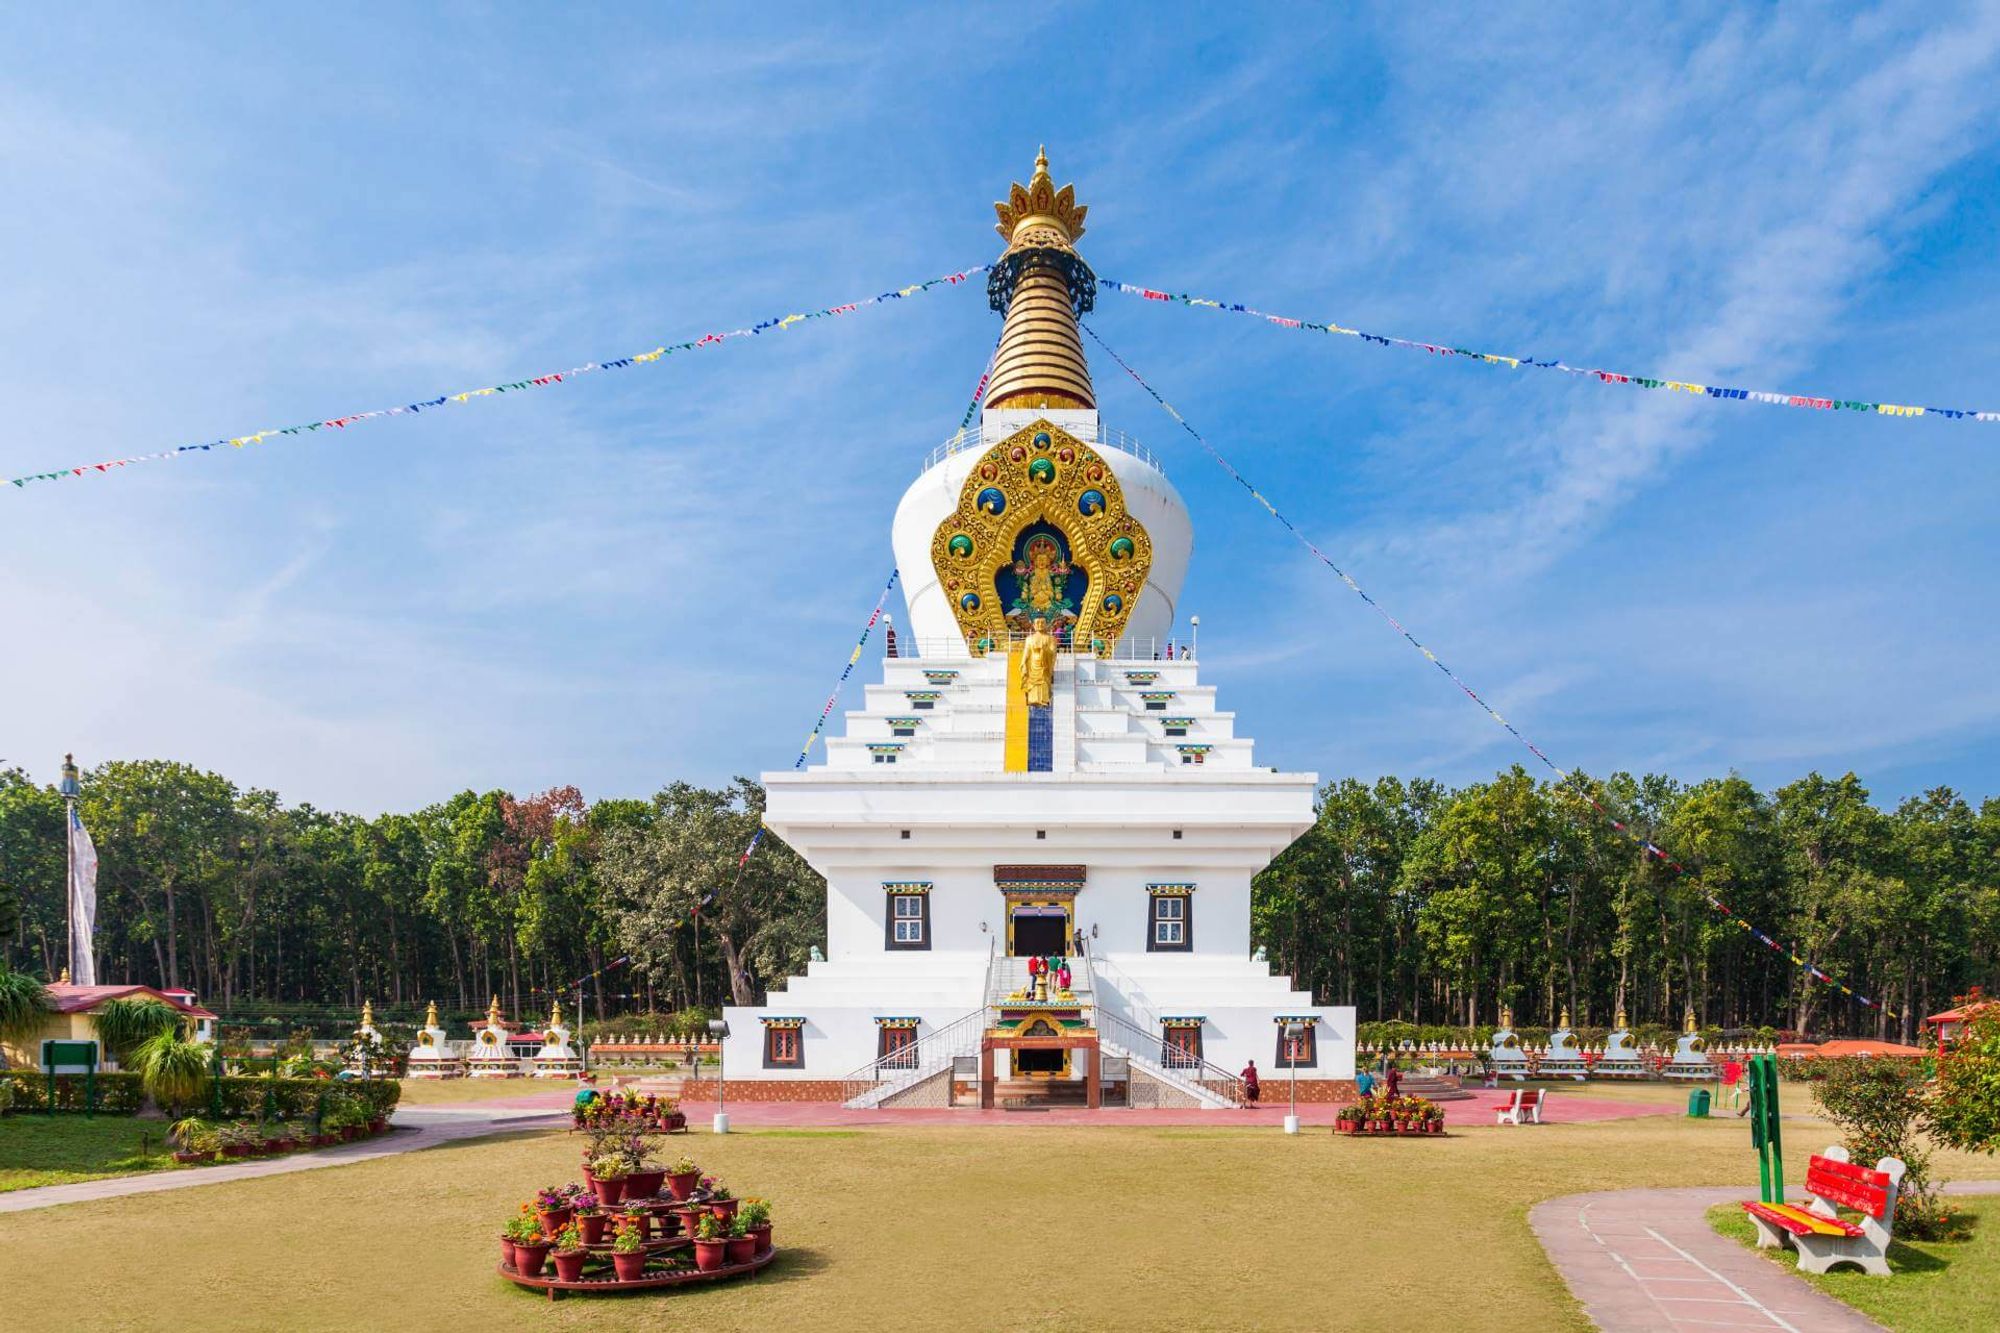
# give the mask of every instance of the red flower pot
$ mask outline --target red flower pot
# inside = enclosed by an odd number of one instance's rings
[[[512,1267],[516,1265],[515,1245],[511,1239],[504,1235],[500,1237],[500,1242],[503,1261],[507,1266]]]
[[[634,1172],[626,1178],[625,1195],[626,1200],[650,1199],[657,1194],[665,1177],[665,1171]]]
[[[753,1259],[757,1252],[757,1237],[747,1234],[741,1237],[731,1237],[725,1242],[727,1262],[732,1265],[747,1263]]]
[[[696,1239],[693,1244],[697,1268],[701,1271],[714,1271],[724,1266],[726,1259],[727,1243],[724,1239],[719,1238],[710,1240]]]
[[[545,1236],[553,1241],[570,1221],[572,1216],[572,1210],[564,1208],[555,1210],[542,1211],[538,1210],[537,1216]]]
[[[580,1227],[585,1245],[596,1245],[603,1241],[609,1222],[608,1216],[598,1212],[578,1214],[576,1219]]]
[[[1385,1122],[1378,1120],[1368,1122],[1368,1128],[1371,1133],[1379,1133],[1384,1131],[1385,1127]]]
[[[593,1192],[601,1205],[607,1207],[614,1206],[622,1199],[624,1190],[624,1179],[601,1179],[593,1177],[590,1182]]]
[[[517,1272],[524,1276],[533,1277],[541,1274],[550,1246],[544,1242],[531,1245],[522,1243],[515,1243],[515,1265]]]
[[[711,1200],[707,1205],[711,1213],[719,1220],[726,1223],[733,1219],[741,1201],[732,1198],[723,1200]]]
[[[667,1174],[664,1178],[672,1197],[683,1202],[690,1198],[699,1179],[698,1171],[681,1174]]]
[[[613,1253],[612,1257],[616,1277],[621,1281],[635,1281],[643,1276],[647,1255],[643,1251],[631,1253]]]
[[[176,1151],[173,1156],[178,1163],[192,1163],[201,1160],[203,1155],[195,1152]]]
[[[358,1140],[362,1132],[362,1127],[357,1125],[346,1125],[341,1128],[341,1134],[344,1141],[352,1142]]]
[[[376,1134],[380,1134],[386,1132],[388,1128],[388,1124],[386,1118],[378,1118],[371,1121],[368,1127],[371,1133]]]
[[[767,1254],[772,1249],[771,1234],[771,1224],[766,1223],[749,1228],[747,1233],[755,1242],[754,1254],[759,1255]]]
[[[574,1282],[581,1279],[584,1265],[588,1255],[584,1250],[566,1252],[558,1251],[552,1256],[558,1278],[563,1281]]]

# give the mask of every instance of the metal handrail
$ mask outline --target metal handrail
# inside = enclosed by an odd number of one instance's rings
[[[1164,1049],[1164,1032],[1150,1033],[1121,1015],[1098,1006],[1095,1019],[1101,1033],[1108,1025],[1114,1033],[1128,1039],[1117,1043],[1124,1048],[1128,1057],[1145,1065],[1150,1065],[1167,1076],[1169,1082],[1178,1081],[1239,1106],[1243,1104],[1245,1095],[1242,1078],[1204,1060],[1188,1057],[1188,1063],[1170,1063],[1147,1052],[1151,1049]]]
[[[989,431],[982,422],[960,430],[929,452],[920,471],[920,475],[953,455],[989,447],[1017,433],[1020,426],[1004,427],[996,424]],[[1165,469],[1160,460],[1136,438],[1121,430],[1105,427],[1100,423],[1094,426],[1062,426],[1063,432],[1084,443],[1114,449],[1132,455],[1164,475]]]
[[[1027,633],[1010,630],[1004,640],[997,640],[976,654],[962,639],[899,635],[897,642],[897,659],[922,661],[963,660],[977,656],[1003,656],[1009,648],[1025,642]],[[1104,659],[1119,662],[1172,662],[1197,660],[1192,645],[1179,637],[1129,636],[1115,641]],[[1061,643],[1057,651],[1082,656],[1095,655],[1088,644]]]
[[[980,1006],[956,1018],[902,1050],[872,1060],[841,1079],[843,1104],[881,1089],[884,1084],[911,1086],[949,1066],[952,1060],[966,1052],[968,1033],[983,1033],[990,1011],[984,999],[989,994],[997,940],[989,940],[989,953]]]

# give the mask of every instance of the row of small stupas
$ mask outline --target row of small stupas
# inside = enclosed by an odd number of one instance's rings
[[[584,1072],[582,1056],[571,1044],[571,1031],[563,1024],[560,1001],[554,1002],[548,1023],[540,1034],[542,1046],[531,1056],[521,1057],[512,1046],[513,1033],[503,1021],[497,995],[491,999],[484,1023],[471,1025],[472,1036],[459,1052],[440,1025],[436,1002],[429,1003],[425,1023],[409,1053],[406,1076],[414,1078],[513,1078],[517,1077],[576,1078]],[[359,1041],[346,1060],[349,1070],[366,1075],[385,1072],[364,1055],[363,1045],[381,1041],[373,1022],[372,1002],[364,1002],[361,1020],[354,1033]]]
[[[1685,1014],[1684,1031],[1670,1057],[1662,1063],[1659,1054],[1640,1050],[1634,1043],[1622,1006],[1617,1013],[1614,1028],[1601,1050],[1588,1051],[1577,1042],[1566,1006],[1546,1046],[1531,1050],[1523,1045],[1512,1029],[1512,1011],[1502,1008],[1500,1028],[1494,1032],[1487,1057],[1492,1073],[1505,1078],[1618,1078],[1639,1079],[1657,1077],[1673,1080],[1708,1080],[1716,1074],[1705,1039],[1699,1035],[1691,1007]]]

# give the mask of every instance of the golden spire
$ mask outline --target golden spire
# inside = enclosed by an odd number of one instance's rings
[[[1501,1029],[1511,1029],[1512,1021],[1511,1006],[1503,1003],[1500,1010],[1499,1021]]]
[[[438,1024],[438,1015],[435,1000],[428,1003],[425,1027],[435,1029]]]
[[[372,1000],[365,999],[361,1019],[361,1029],[371,1029],[373,1025]]]
[[[488,1026],[496,1028],[500,1026],[501,1018],[501,1012],[496,993],[492,996],[487,1013]]]
[[[1570,1014],[1566,1004],[1561,1009],[1558,1027],[1561,1029],[1568,1029],[1570,1026]]]
[[[550,1020],[551,1028],[561,1026],[561,1010],[559,998],[553,1002]]]
[[[1626,1012],[1622,1000],[1617,1006],[1614,1025],[1616,1029],[1623,1030],[1628,1026]]]
[[[1684,1034],[1691,1035],[1698,1032],[1695,1013],[1690,1003],[1685,1010],[1684,1029]]]
[[[1044,150],[1039,152],[1029,186],[1013,183],[1007,200],[996,202],[997,230],[1008,246],[992,270],[988,285],[991,307],[1004,315],[1003,333],[995,356],[986,407],[1094,409],[1094,395],[1077,325],[1078,317],[1094,307],[1095,277],[1073,246],[1084,233],[1087,207],[1076,203],[1072,184],[1055,188]]]

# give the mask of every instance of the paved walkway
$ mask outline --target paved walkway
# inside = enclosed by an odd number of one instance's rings
[[[1123,1126],[1280,1126],[1289,1109],[1281,1082],[1265,1083],[1262,1103],[1254,1109],[1157,1109],[1060,1107],[1033,1111],[983,1111],[973,1108],[851,1109],[833,1102],[729,1102],[727,1107],[733,1128],[886,1127],[921,1125],[1025,1124]],[[1552,1125],[1679,1114],[1678,1106],[1582,1096],[1557,1090],[1546,1099],[1544,1121]],[[1494,1110],[1512,1094],[1506,1090],[1471,1089],[1471,1098],[1440,1103],[1448,1128],[1494,1124]],[[555,1109],[566,1113],[573,1100],[573,1089],[433,1107],[432,1111],[469,1111],[476,1108]],[[1299,1108],[1303,1128],[1325,1131],[1332,1126],[1337,1106],[1329,1103],[1302,1103]],[[716,1109],[715,1102],[682,1101],[692,1127],[706,1130]]]
[[[463,1139],[516,1130],[540,1128],[558,1123],[547,1109],[464,1104],[452,1106],[398,1108],[393,1117],[395,1129],[386,1135],[334,1147],[272,1158],[245,1160],[227,1164],[32,1188],[0,1193],[0,1214],[347,1165]]]
[[[1880,1333],[1881,1326],[1752,1249],[1714,1232],[1705,1218],[1707,1208],[1752,1197],[1753,1187],[1634,1190],[1573,1195],[1546,1201],[1530,1211],[1530,1224],[1559,1272],[1595,1324],[1609,1333],[1697,1333],[1717,1329],[1785,1330],[1789,1333]],[[1982,1181],[1945,1186],[1951,1193],[2000,1193],[2000,1181]]]

